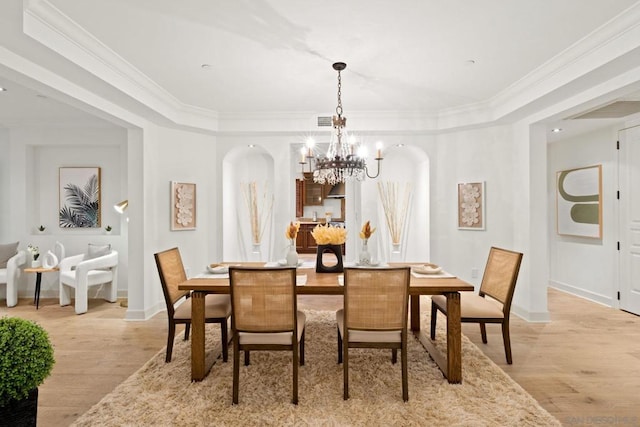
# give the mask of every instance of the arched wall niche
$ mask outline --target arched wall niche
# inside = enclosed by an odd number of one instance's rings
[[[428,261],[430,257],[430,184],[430,165],[429,158],[423,150],[417,147],[405,145],[401,147],[396,146],[390,147],[385,151],[379,176],[375,179],[367,179],[361,183],[361,216],[358,227],[369,219],[377,229],[369,243],[369,248],[373,258],[383,261]],[[400,253],[393,253],[392,248],[392,241],[378,187],[378,183],[399,183],[397,195],[399,205],[405,193],[405,183],[409,184],[411,190],[405,223],[401,234]],[[370,165],[374,170],[376,165]]]
[[[274,157],[263,148],[259,146],[239,147],[230,150],[224,158],[222,164],[223,235],[222,254],[222,259],[227,260],[250,261],[266,261],[272,259],[273,243],[273,207],[272,202],[274,195]],[[260,221],[262,232],[260,246],[253,245],[252,230],[246,191],[242,190],[244,186],[256,182],[256,202],[260,212]]]

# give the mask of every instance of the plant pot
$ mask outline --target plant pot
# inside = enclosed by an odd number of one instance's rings
[[[7,405],[0,407],[0,418],[2,425],[15,426],[36,426],[37,418],[38,394],[38,388],[34,388],[29,393],[27,398],[20,400],[12,400]]]
[[[41,260],[33,260],[31,263],[31,267],[34,268],[40,268],[42,265]]]
[[[317,252],[316,268],[316,272],[320,273],[324,273],[343,272],[342,245],[318,245]],[[332,253],[336,256],[337,262],[335,265],[329,266],[325,265],[323,261],[323,253]]]

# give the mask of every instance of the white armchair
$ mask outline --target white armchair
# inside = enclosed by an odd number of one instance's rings
[[[75,288],[75,310],[76,314],[82,314],[88,311],[88,288],[91,286],[106,285],[106,299],[111,302],[117,302],[117,276],[118,254],[115,250],[111,250],[110,252],[104,255],[88,259],[88,254],[81,254],[64,258],[59,264],[59,302],[61,306],[71,305],[71,292],[70,288]]]
[[[26,263],[26,253],[24,250],[20,250],[12,257],[7,262],[7,268],[0,268],[0,283],[6,284],[6,299],[7,307],[12,307],[17,305],[18,299],[18,280],[21,273],[21,269]]]

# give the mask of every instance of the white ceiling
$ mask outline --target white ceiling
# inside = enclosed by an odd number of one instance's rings
[[[343,61],[348,64],[343,74],[343,103],[346,116],[351,111],[404,111],[435,112],[453,110],[490,101],[504,93],[637,2],[633,0],[349,0],[306,1],[302,0],[188,0],[48,0],[52,5],[180,104],[221,113],[308,111],[331,114],[336,105],[336,74],[331,67],[332,62]],[[3,82],[0,68],[0,85],[6,84],[10,91],[0,95],[0,126],[21,122],[79,120],[80,111],[55,102],[51,97],[44,99],[5,77]],[[17,10],[18,0],[4,0],[0,10],[15,28],[13,34],[5,29],[8,47],[38,44],[23,34],[14,19],[23,19]]]

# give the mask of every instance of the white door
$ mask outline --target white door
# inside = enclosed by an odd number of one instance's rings
[[[618,154],[619,171],[620,209],[619,233],[620,239],[620,296],[620,309],[640,315],[640,125],[620,132],[620,146]]]

